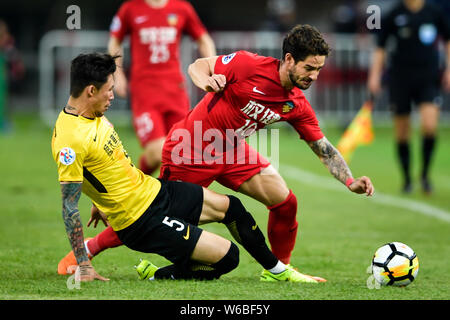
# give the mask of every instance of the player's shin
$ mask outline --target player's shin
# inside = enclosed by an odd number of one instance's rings
[[[422,178],[428,178],[429,167],[430,165],[437,138],[434,136],[430,135],[428,136],[424,136],[422,139]]]
[[[399,141],[401,142],[397,142],[397,152],[401,167],[403,174],[404,182],[404,186],[403,188],[404,192],[409,193],[411,190],[411,186],[410,163],[411,159],[410,154],[410,146],[409,142],[405,141]]]
[[[297,209],[297,199],[290,189],[288,197],[282,202],[276,205],[267,208],[270,210],[268,224],[268,238],[274,255],[284,263],[289,264],[290,262],[291,254],[294,248],[298,229],[298,223],[296,219]]]
[[[271,269],[278,263],[278,259],[273,254],[268,247],[263,234],[251,214],[247,211],[238,198],[228,195],[230,202],[229,207],[225,215],[225,217],[221,222],[225,224],[235,240],[241,244],[251,255],[256,260],[262,265],[264,269]]]

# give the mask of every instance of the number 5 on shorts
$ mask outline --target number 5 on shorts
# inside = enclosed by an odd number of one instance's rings
[[[182,223],[175,219],[169,220],[171,219],[167,216],[166,215],[162,222],[170,227],[174,227],[174,223],[175,224],[179,226],[174,230],[178,231],[180,231],[184,230],[184,225]]]

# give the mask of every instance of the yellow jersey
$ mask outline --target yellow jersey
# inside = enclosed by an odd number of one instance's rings
[[[121,141],[112,124],[104,117],[91,119],[67,113],[63,110],[59,115],[53,131],[52,142],[52,154],[57,165],[60,182],[82,182],[82,192],[87,195],[100,210],[106,214],[113,229],[117,231],[125,228],[137,220],[150,205],[157,195],[161,187],[160,181],[150,176],[146,175],[132,164],[131,160],[124,148]]]

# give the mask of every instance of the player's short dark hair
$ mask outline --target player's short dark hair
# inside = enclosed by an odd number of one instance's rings
[[[74,58],[71,63],[70,80],[70,95],[75,98],[79,97],[86,86],[93,85],[98,89],[99,89],[107,82],[108,76],[116,71],[116,64],[115,59],[120,56],[112,56],[108,54],[94,52],[96,53],[81,54]]]
[[[293,56],[295,63],[299,61],[304,61],[308,56],[313,55],[328,56],[331,50],[321,33],[316,28],[306,24],[302,25],[298,25],[291,29],[286,35],[283,41],[282,52],[282,60],[288,52]]]

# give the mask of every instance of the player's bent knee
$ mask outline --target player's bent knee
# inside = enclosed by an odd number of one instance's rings
[[[272,206],[268,206],[268,209],[272,211],[279,211],[283,214],[289,215],[293,215],[295,216],[297,212],[298,201],[296,196],[295,195],[292,191],[293,190],[289,190],[289,194],[288,195],[282,202],[275,204]],[[282,209],[284,210],[279,210]]]
[[[211,222],[217,222],[222,221],[226,213],[226,211],[229,205],[229,201],[227,197],[221,194],[218,194],[206,188],[203,188],[203,195],[204,197],[202,211],[200,218],[199,223],[200,224]]]
[[[239,264],[239,250],[237,246],[237,245],[232,242],[231,243],[230,248],[223,258],[216,263],[212,265],[217,272],[219,276],[230,272],[236,268]]]
[[[236,197],[231,195],[226,195],[229,199],[229,205],[224,218],[221,222],[225,224],[228,224],[232,222],[237,219],[240,215],[244,214],[247,212],[245,208],[239,198]]]

